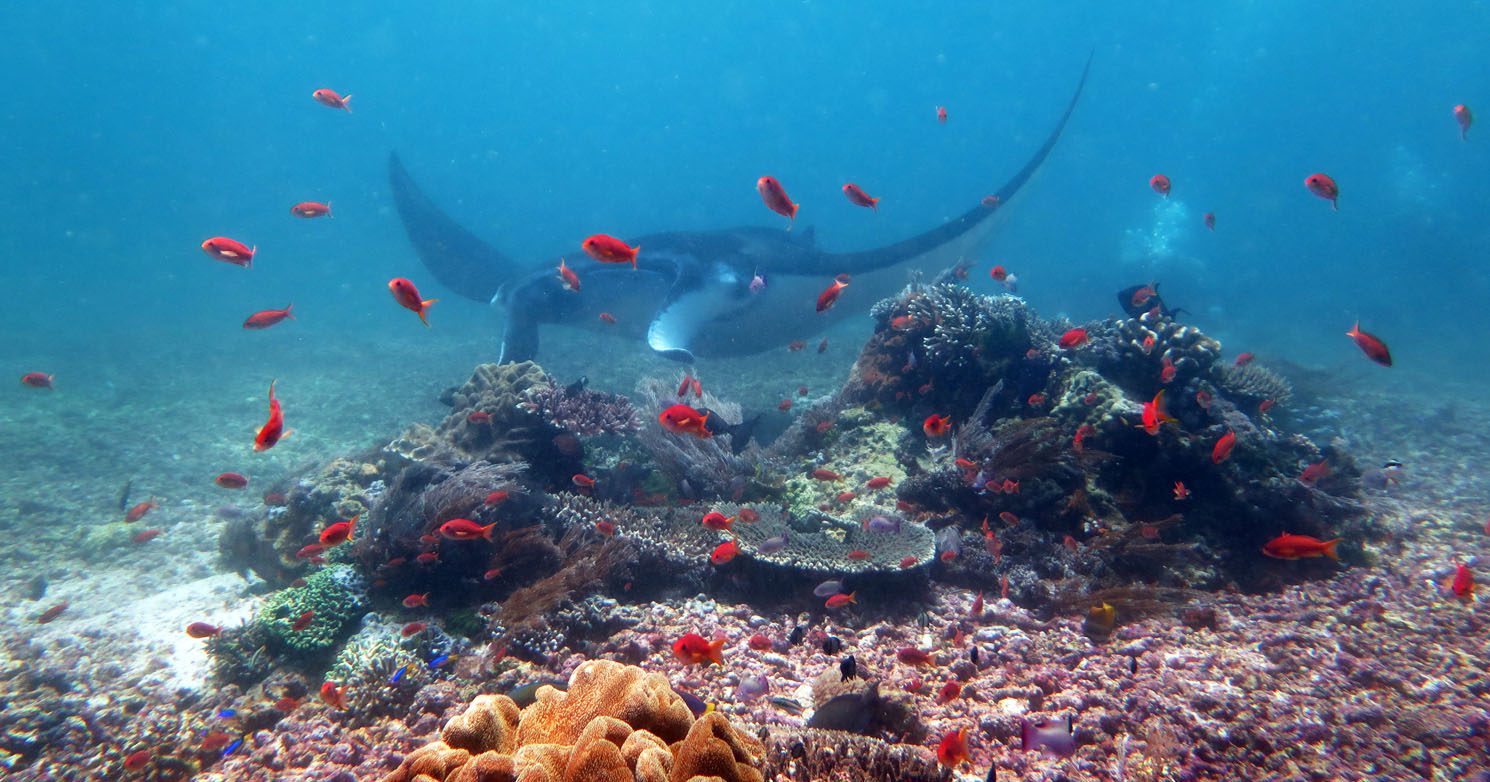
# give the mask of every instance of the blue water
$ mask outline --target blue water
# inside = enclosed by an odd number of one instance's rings
[[[828,248],[865,247],[904,237],[957,213],[1012,174],[1055,120],[1089,51],[1095,51],[1092,80],[1064,139],[976,270],[979,287],[995,260],[1019,274],[1022,292],[1043,312],[1084,319],[1116,314],[1114,290],[1151,279],[1226,346],[1354,372],[1370,371],[1343,332],[1357,319],[1391,343],[1399,366],[1370,382],[1484,378],[1487,278],[1488,127],[1461,143],[1449,108],[1463,101],[1489,118],[1490,6],[1476,1],[1424,8],[1395,2],[1239,3],[1235,4],[1036,2],[987,4],[817,3],[457,4],[431,9],[391,3],[321,7],[315,4],[7,4],[0,11],[0,67],[8,80],[0,120],[0,273],[7,299],[0,311],[0,364],[14,375],[41,368],[76,389],[114,381],[98,367],[127,364],[132,351],[183,355],[180,376],[192,377],[196,355],[256,365],[266,379],[340,343],[367,353],[367,374],[420,372],[426,342],[469,351],[470,363],[495,356],[496,317],[439,289],[414,259],[390,206],[384,156],[397,149],[424,186],[466,224],[515,256],[544,262],[591,234],[780,223],[762,208],[752,184],[764,172],[783,180]],[[408,275],[441,299],[427,333],[389,299],[385,283]],[[252,272],[209,260],[197,246],[211,235],[230,235],[260,248]],[[239,328],[246,314],[294,301],[301,320],[259,334]],[[1342,187],[1339,214],[1301,187],[1310,172],[1328,171]],[[838,189],[848,179],[883,197],[878,216],[848,206]],[[354,94],[350,116],[315,104],[309,94],[320,86]],[[309,198],[333,203],[334,220],[295,220],[288,206]],[[1162,171],[1176,183],[1169,203],[1149,192],[1147,178]],[[1215,235],[1200,226],[1203,211],[1218,213]],[[946,126],[935,123],[934,106],[950,109]]]

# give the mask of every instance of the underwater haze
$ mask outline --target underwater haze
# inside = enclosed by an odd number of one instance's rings
[[[695,712],[663,748],[705,723],[734,742],[740,778],[836,778],[808,739],[755,729],[827,726],[876,741],[858,778],[1151,779],[1486,779],[1487,691],[1463,666],[1483,666],[1487,630],[1471,576],[1490,556],[1483,387],[1490,378],[1490,126],[1489,3],[1311,2],[552,2],[537,3],[8,3],[0,8],[0,281],[0,368],[0,590],[10,595],[0,697],[0,766],[24,779],[413,780],[412,758],[481,692],[532,693],[603,659],[665,676],[656,697],[705,702],[746,729]],[[872,268],[817,273],[812,292],[851,272],[833,313],[788,342],[681,363],[648,345],[646,325],[561,324],[566,299],[544,298],[536,364],[497,364],[518,296],[557,291],[558,272],[527,281],[512,267],[478,297],[450,285],[456,251],[434,259],[459,225],[530,273],[565,261],[594,296],[629,269],[588,258],[582,240],[748,228],[833,253],[883,248],[966,218],[981,203],[1003,222],[989,240],[896,262],[904,292],[870,296]],[[746,266],[703,314],[791,291],[788,273]],[[709,326],[746,342],[787,316],[761,305]],[[720,258],[699,257],[650,313],[724,273]],[[316,648],[284,630],[304,610],[339,622]],[[431,205],[412,217],[389,164],[395,154]],[[756,189],[763,175],[780,180],[799,210],[789,222]],[[253,247],[251,269],[203,252],[211,236]],[[388,291],[395,277],[416,283],[429,325]],[[1349,658],[1316,692],[1300,661]],[[986,201],[1029,162],[1037,170],[1006,204]],[[1204,677],[1216,706],[1186,702],[1185,675]],[[292,317],[258,330],[244,319],[293,304]],[[1304,185],[1317,172],[1339,185],[1336,204]],[[1271,715],[1247,692],[1299,698]],[[296,595],[355,591],[333,610]],[[109,726],[86,738],[48,713]],[[848,181],[880,199],[872,210],[844,198]],[[329,203],[329,217],[293,216],[299,202]],[[324,88],[348,96],[346,112],[311,97]],[[639,260],[674,263],[644,241]],[[327,524],[360,523],[328,543]],[[41,674],[78,670],[67,688]]]

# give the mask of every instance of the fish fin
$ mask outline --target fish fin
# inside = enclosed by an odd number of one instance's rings
[[[284,309],[286,316],[291,319],[295,319],[292,312],[293,302],[290,302]]]
[[[1325,542],[1323,550],[1324,555],[1335,561],[1339,561],[1339,557],[1337,551],[1337,546],[1341,539],[1338,538]]]
[[[389,178],[396,208],[410,243],[424,265],[437,280],[463,297],[484,303],[491,300],[503,283],[517,276],[522,270],[515,262],[460,225],[431,201],[412,179],[395,152],[389,155]]]
[[[725,639],[717,639],[709,643],[709,649],[707,656],[710,661],[723,667],[722,649],[725,644]]]

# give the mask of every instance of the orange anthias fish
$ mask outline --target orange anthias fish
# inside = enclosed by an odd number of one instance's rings
[[[278,380],[272,380],[269,390],[269,414],[265,424],[259,431],[255,438],[254,451],[259,452],[266,451],[273,447],[283,438],[288,436],[293,432],[284,430],[284,419],[281,405],[275,394],[275,387]]]
[[[1157,193],[1166,198],[1170,195],[1172,187],[1170,178],[1163,174],[1156,174],[1149,180],[1149,184],[1152,190]]]
[[[346,706],[344,695],[335,683],[330,681],[325,681],[319,690],[319,695],[322,701],[335,708],[344,710]]]
[[[702,517],[701,524],[706,528],[717,531],[731,531],[735,517],[727,517],[722,513],[715,511],[711,511]]]
[[[1337,538],[1325,542],[1311,536],[1290,534],[1282,534],[1266,543],[1262,548],[1262,554],[1273,558],[1293,560],[1302,558],[1325,557],[1337,560],[1336,546],[1341,539]]]
[[[877,207],[878,197],[871,197],[858,185],[850,182],[843,185],[842,190],[848,200],[853,204],[857,206],[871,208],[877,212]]]
[[[124,521],[127,523],[132,523],[138,521],[152,510],[160,507],[158,502],[152,497],[145,501],[132,506],[127,512]]]
[[[949,416],[937,414],[932,414],[923,421],[923,432],[929,437],[943,437],[950,433],[951,429],[951,420]]]
[[[680,434],[691,434],[702,439],[709,439],[713,435],[707,427],[707,419],[709,414],[701,412],[689,406],[680,404],[671,406],[660,413],[658,419],[661,426],[669,432]]]
[[[1203,216],[1203,222],[1206,228],[1212,231],[1215,231],[1216,217],[1213,212],[1206,212]]]
[[[830,309],[839,298],[842,292],[848,285],[850,281],[849,275],[840,273],[835,279],[833,283],[820,293],[816,302],[816,311],[820,313]]]
[[[939,123],[944,125],[948,120],[948,110],[943,106],[936,106],[936,116]]]
[[[256,247],[251,248],[238,241],[225,237],[213,237],[204,241],[201,246],[202,250],[211,257],[217,260],[233,264],[245,268],[251,268],[253,258],[256,252]]]
[[[737,542],[732,539],[718,545],[710,554],[710,563],[716,566],[721,566],[730,562],[739,554],[739,548]]]
[[[290,210],[293,215],[303,218],[315,218],[332,215],[331,204],[327,203],[308,201],[295,204]]]
[[[1188,500],[1190,496],[1190,491],[1182,481],[1175,481],[1173,489],[1173,495],[1176,501],[1181,501]]]
[[[1475,600],[1474,592],[1476,587],[1472,571],[1466,565],[1456,562],[1454,574],[1446,585],[1449,591],[1457,598],[1466,603]]]
[[[312,96],[315,101],[329,107],[343,110],[350,113],[349,101],[351,100],[352,95],[341,96],[334,90],[326,88],[321,88],[313,91]]]
[[[557,269],[561,282],[564,288],[572,292],[579,292],[581,289],[581,283],[579,277],[571,268],[567,267],[565,259],[561,257],[561,261]]]
[[[1089,343],[1089,334],[1084,328],[1078,327],[1069,330],[1060,337],[1058,344],[1061,349],[1073,349]]]
[[[1212,456],[1213,463],[1219,464],[1227,460],[1236,443],[1236,435],[1234,431],[1228,430],[1223,436],[1219,438],[1213,447]]]
[[[824,604],[826,608],[839,608],[852,603],[857,604],[856,597],[856,593],[849,593],[847,594],[839,594],[833,595],[827,598]]]
[[[722,650],[726,642],[722,637],[711,642],[698,634],[689,632],[683,635],[672,645],[673,654],[681,662],[692,665],[701,664],[714,664],[723,665]]]
[[[497,524],[480,525],[470,519],[457,518],[446,522],[439,527],[439,531],[444,537],[454,540],[469,540],[482,539],[491,540],[492,530]]]
[[[425,607],[429,606],[428,598],[430,593],[414,593],[409,595],[402,599],[401,603],[405,608]]]
[[[405,278],[394,278],[388,283],[388,287],[395,300],[402,306],[416,313],[424,325],[429,326],[426,315],[429,309],[439,299],[422,300],[419,291],[413,282]]]
[[[967,729],[965,727],[946,735],[940,740],[937,749],[937,757],[940,764],[949,768],[953,768],[964,763],[970,763],[971,759],[966,738]]]
[[[1338,205],[1339,189],[1337,183],[1329,176],[1323,173],[1315,173],[1307,176],[1304,183],[1308,191],[1319,197],[1331,201],[1333,210],[1338,211]]]
[[[1314,485],[1321,479],[1329,475],[1330,469],[1327,459],[1322,459],[1320,462],[1309,464],[1302,471],[1298,478],[1299,481],[1308,485]]]
[[[770,210],[786,217],[790,220],[794,220],[799,205],[791,201],[784,188],[778,180],[771,176],[761,176],[757,182],[757,189],[764,203]]]
[[[314,620],[314,610],[307,610],[300,615],[291,625],[292,632],[300,632],[310,627]]]
[[[1166,423],[1175,424],[1177,420],[1163,412],[1163,402],[1164,390],[1160,389],[1151,402],[1144,404],[1142,408],[1142,421],[1141,426],[1148,435],[1157,435],[1161,426]]]
[[[325,528],[321,533],[319,537],[320,544],[329,548],[351,540],[354,534],[356,525],[360,518],[360,514],[351,519],[334,523]]]
[[[1389,367],[1393,364],[1389,349],[1384,341],[1374,335],[1360,330],[1358,320],[1355,325],[1346,335],[1352,338],[1365,355],[1371,360],[1383,366]]]
[[[41,372],[30,372],[23,375],[20,380],[21,384],[28,387],[42,389],[53,390],[53,385],[54,375]]]
[[[242,328],[259,330],[271,327],[287,319],[294,319],[292,312],[293,302],[284,308],[278,310],[272,309],[256,312],[249,316],[244,323]]]
[[[1169,356],[1163,356],[1161,364],[1161,368],[1160,379],[1162,383],[1168,384],[1174,380],[1177,372],[1177,367]]]
[[[1452,111],[1459,128],[1461,141],[1466,141],[1468,132],[1473,122],[1473,116],[1469,107],[1464,104],[1459,104],[1454,106]]]
[[[185,629],[185,633],[190,637],[196,639],[203,639],[213,637],[220,634],[221,628],[206,622],[191,622]]]
[[[604,263],[629,263],[635,271],[637,267],[637,255],[641,246],[634,247],[628,246],[624,241],[608,235],[595,234],[582,241],[582,249],[594,260]]]

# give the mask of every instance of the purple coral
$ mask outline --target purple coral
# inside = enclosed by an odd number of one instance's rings
[[[527,390],[523,407],[537,414],[550,424],[581,436],[594,436],[604,434],[623,434],[637,431],[640,427],[640,420],[631,402],[624,396],[591,389],[579,383],[564,387],[549,377],[550,384],[546,387],[535,386]]]

